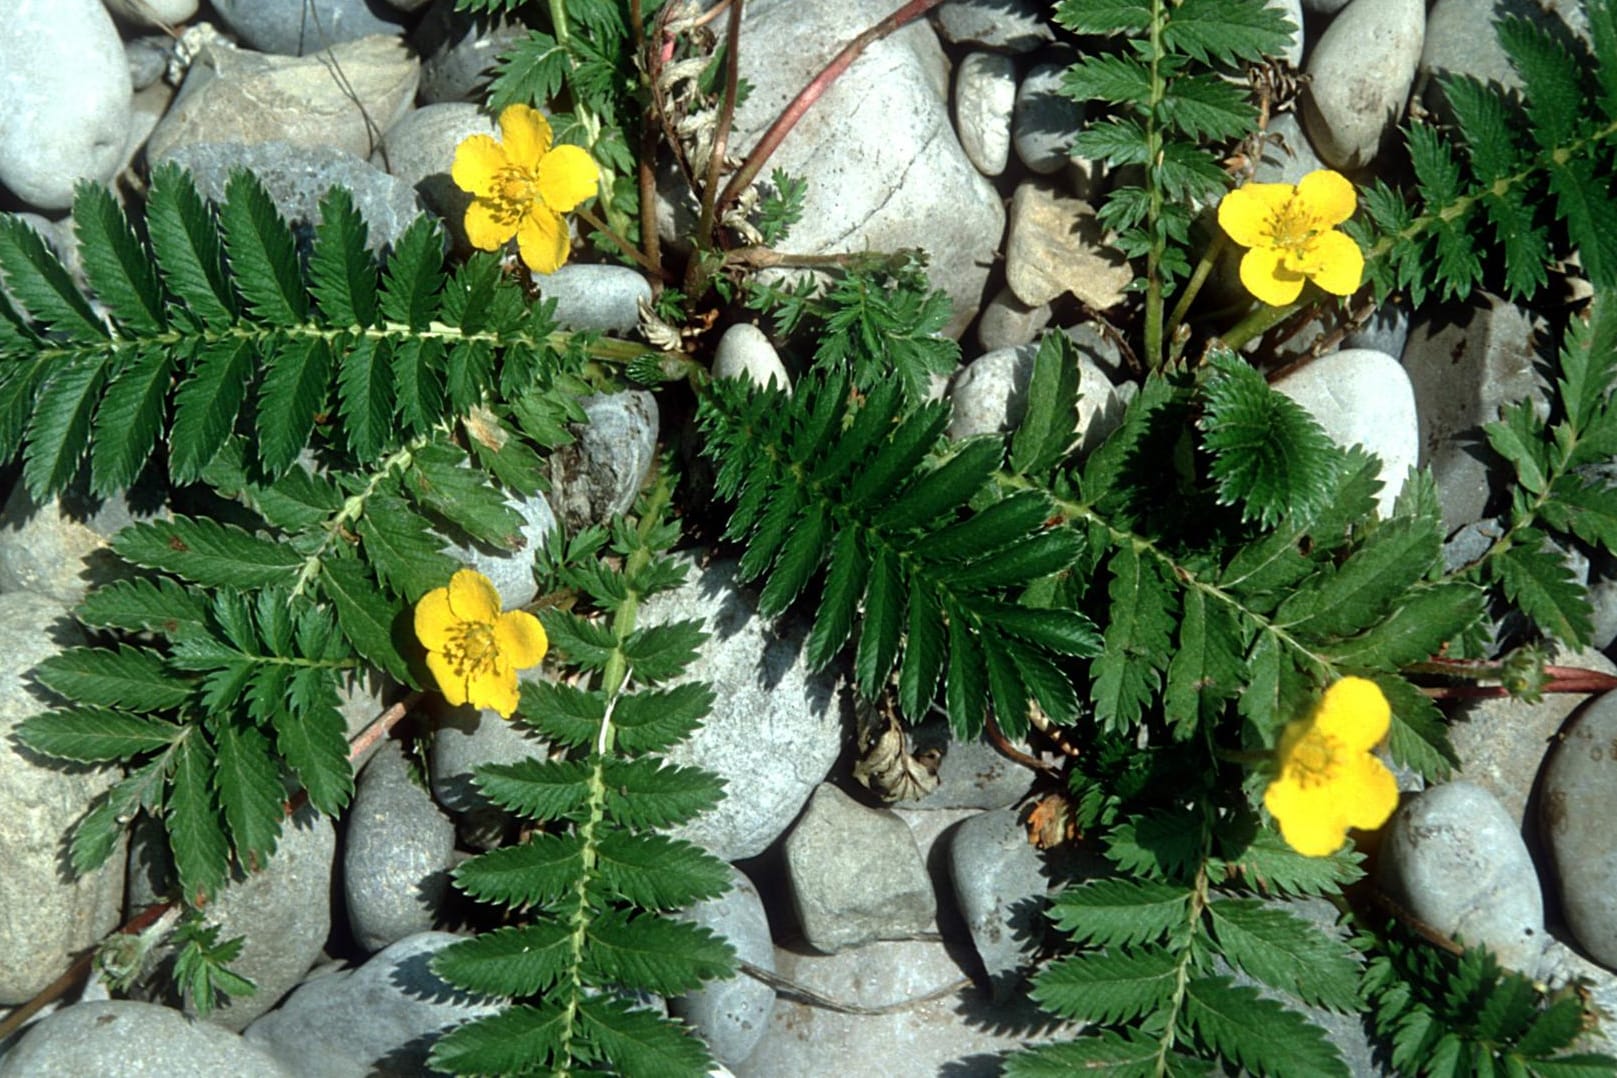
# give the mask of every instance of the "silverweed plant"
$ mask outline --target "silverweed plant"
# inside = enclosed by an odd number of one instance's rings
[[[1041,849],[1082,842],[1110,866],[1056,891],[1031,996],[1076,1033],[1006,1057],[1006,1075],[1348,1074],[1323,1016],[1362,1013],[1387,1065],[1401,1074],[1611,1075],[1617,1064],[1578,1043],[1592,1016],[1573,986],[1541,986],[1376,905],[1357,842],[1397,805],[1390,764],[1436,781],[1458,766],[1438,701],[1456,681],[1490,680],[1524,695],[1573,684],[1543,664],[1542,645],[1588,643],[1592,606],[1554,544],[1617,553],[1617,497],[1600,466],[1617,452],[1617,200],[1600,178],[1617,171],[1617,6],[1590,0],[1583,53],[1514,18],[1498,24],[1522,90],[1449,79],[1452,126],[1414,120],[1405,130],[1410,182],[1361,188],[1326,170],[1293,185],[1238,183],[1225,160],[1263,132],[1249,85],[1229,76],[1280,51],[1290,27],[1261,0],[1059,0],[1054,20],[1086,49],[1064,80],[1073,98],[1101,104],[1073,147],[1119,176],[1098,211],[1138,285],[1110,327],[1140,361],[1140,385],[1114,433],[1078,451],[1079,357],[1061,334],[1037,349],[1024,419],[1010,434],[947,440],[950,406],[927,389],[958,363],[947,304],[913,251],[794,258],[773,249],[802,217],[804,180],[765,167],[780,139],[862,49],[936,5],[912,0],[850,43],[739,162],[725,152],[738,98],[741,0],[718,13],[659,0],[461,0],[460,9],[522,17],[530,29],[501,59],[486,102],[501,131],[461,145],[451,175],[471,196],[468,258],[447,257],[439,225],[422,217],[378,258],[348,192],[332,189],[304,247],[247,172],[214,205],[176,168],[158,168],[137,203],[84,185],[73,209],[87,291],[19,219],[0,219],[0,451],[39,501],[77,487],[108,496],[150,479],[173,488],[173,513],[124,528],[111,543],[128,572],[92,588],[75,613],[92,637],[34,671],[59,705],[22,725],[21,744],[45,757],[117,770],[118,783],[85,810],[68,844],[75,871],[101,864],[137,818],[161,822],[175,869],[172,908],[142,915],[102,955],[126,984],[177,924],[178,979],[200,1011],[251,988],[227,968],[239,950],[197,920],[213,895],[274,857],[286,815],[303,804],[337,815],[354,789],[339,693],[363,675],[409,691],[368,739],[430,693],[491,708],[549,741],[547,755],[478,769],[481,791],[523,822],[522,839],[463,863],[454,884],[486,911],[485,930],[436,957],[441,977],[504,1005],[438,1040],[431,1065],[450,1073],[705,1075],[713,1065],[704,1043],[649,1003],[736,972],[730,945],[672,914],[729,886],[722,862],[665,832],[726,796],[715,776],[664,757],[707,715],[716,687],[685,678],[706,642],[698,624],[639,625],[641,603],[681,582],[676,518],[735,553],[765,616],[804,615],[809,666],[846,669],[852,690],[904,725],[942,708],[955,738],[1052,745],[1027,822]],[[1506,528],[1472,564],[1448,567],[1434,480],[1413,472],[1387,515],[1376,511],[1378,460],[1334,444],[1239,351],[1288,319],[1492,290],[1529,301],[1575,261],[1594,295],[1562,321],[1549,410],[1509,406],[1485,436],[1514,473]],[[586,392],[647,385],[694,417],[683,437],[701,459],[683,475],[667,455],[631,513],[530,552],[543,600],[504,614],[487,581],[443,552],[451,538],[523,550],[511,496],[538,492]],[[656,293],[638,339],[565,332],[511,271],[548,273],[575,256],[568,214],[599,256],[641,268]],[[708,377],[713,320],[746,309],[765,317],[787,344],[792,389]],[[699,206],[689,233],[664,247],[653,204],[659,168],[682,176]],[[1216,309],[1199,295],[1233,245],[1248,300]],[[1305,921],[1287,899],[1329,902],[1336,925]],[[814,278],[759,278],[759,268],[811,268]],[[517,680],[543,658],[558,678]]]

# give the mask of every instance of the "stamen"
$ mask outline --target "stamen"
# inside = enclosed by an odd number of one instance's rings
[[[1300,785],[1306,788],[1324,784],[1330,781],[1337,769],[1337,760],[1342,755],[1340,743],[1334,738],[1315,730],[1310,732],[1292,749],[1288,763],[1293,770]]]

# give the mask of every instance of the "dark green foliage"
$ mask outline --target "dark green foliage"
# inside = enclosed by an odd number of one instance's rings
[[[1462,298],[1481,282],[1514,297],[1530,297],[1547,281],[1547,265],[1575,250],[1586,276],[1599,289],[1617,284],[1617,202],[1606,182],[1617,159],[1617,99],[1611,94],[1609,71],[1617,66],[1617,6],[1609,0],[1591,0],[1583,6],[1590,30],[1588,43],[1563,41],[1537,25],[1512,15],[1499,18],[1494,29],[1523,87],[1509,94],[1466,75],[1444,76],[1442,88],[1456,121],[1444,138],[1426,123],[1410,127],[1408,139],[1418,198],[1413,205],[1379,181],[1364,194],[1369,221],[1354,222],[1351,229],[1369,254],[1366,271],[1379,296],[1405,289],[1418,307],[1428,293]]]
[[[646,595],[679,582],[680,576],[663,552],[676,533],[657,519],[668,489],[662,485],[643,505],[638,527],[615,526],[612,549],[624,558],[622,570],[597,561],[608,535],[597,528],[546,554],[548,584],[580,587],[609,622],[551,613],[545,618],[556,647],[595,679],[593,689],[547,681],[526,683],[518,718],[568,753],[478,769],[478,784],[494,802],[538,826],[527,842],[482,855],[455,870],[455,884],[473,898],[510,907],[515,923],[447,948],[433,960],[436,973],[465,990],[512,1000],[501,1013],[464,1024],[435,1043],[431,1059],[435,1067],[469,1075],[522,1069],[553,1073],[603,1065],[620,1074],[703,1075],[711,1065],[705,1047],[680,1026],[630,1003],[637,993],[678,994],[734,970],[730,946],[707,930],[666,914],[725,892],[731,869],[692,843],[659,833],[718,803],[719,780],[697,768],[668,766],[655,755],[690,732],[714,699],[711,688],[697,681],[652,687],[681,676],[705,636],[692,622],[634,629],[632,610]],[[641,688],[626,692],[622,679],[627,669]]]

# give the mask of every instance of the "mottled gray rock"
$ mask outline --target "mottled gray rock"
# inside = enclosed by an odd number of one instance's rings
[[[347,914],[357,943],[367,951],[375,952],[405,937],[432,928],[448,889],[448,872],[454,851],[454,826],[411,775],[398,742],[386,742],[358,775],[355,797],[347,812],[342,871]]]
[[[1305,408],[1338,446],[1361,445],[1379,457],[1382,487],[1377,496],[1378,510],[1388,516],[1410,470],[1417,462],[1419,443],[1415,396],[1403,367],[1393,357],[1367,349],[1351,349],[1328,354],[1277,380],[1272,387]]]
[[[1347,5],[1350,0],[1303,0],[1303,8],[1312,15],[1325,16],[1333,15]]]
[[[1122,392],[1131,384],[1132,375],[1126,368],[1125,360],[1115,330],[1096,320],[1088,320],[1074,325],[1062,327],[1059,331],[1075,345],[1080,354],[1096,365]]]
[[[715,378],[744,378],[761,387],[772,385],[790,391],[791,382],[778,353],[766,334],[756,326],[749,323],[736,323],[725,330],[715,350],[712,373]]]
[[[372,35],[398,35],[403,33],[402,15],[378,0],[212,0],[212,7],[223,23],[249,46],[262,52],[294,56],[310,55],[335,44],[351,42]]]
[[[176,28],[194,17],[198,9],[198,0],[102,0],[105,6],[111,14],[135,26],[157,28]]]
[[[66,969],[75,955],[117,926],[123,887],[123,855],[117,849],[102,867],[76,880],[67,866],[66,846],[71,830],[91,802],[119,780],[117,770],[73,765],[37,756],[17,743],[14,730],[26,719],[49,709],[44,699],[30,691],[30,671],[40,662],[82,641],[82,634],[68,616],[66,603],[30,592],[18,591],[0,595],[0,866],[0,979],[0,1005],[25,1003]]]
[[[985,305],[979,318],[977,334],[979,343],[986,352],[1018,348],[1031,342],[1050,321],[1052,309],[1048,303],[1030,307],[1019,300],[1008,287],[1002,289]]]
[[[1015,430],[1021,423],[1027,408],[1027,395],[1038,347],[1030,344],[1017,349],[1004,349],[987,354],[970,363],[955,379],[950,394],[953,410],[947,434],[957,440],[980,434]],[[1079,393],[1074,441],[1082,453],[1093,449],[1119,424],[1127,402],[1102,372],[1085,354],[1078,357]]]
[[[1050,885],[1041,853],[1030,843],[1017,809],[1007,807],[978,815],[962,823],[954,832],[950,845],[951,883],[974,945],[988,973],[997,1000],[1009,998],[1042,941],[1046,896]]]
[[[0,34],[0,125],[0,184],[33,207],[47,211],[71,208],[74,183],[81,178],[104,183],[112,179],[122,158],[130,115],[131,83],[121,41],[111,18],[99,0],[24,0],[8,5],[5,34]]]
[[[1409,336],[1410,318],[1407,302],[1401,298],[1392,298],[1380,306],[1360,328],[1351,332],[1344,337],[1342,345],[1343,349],[1372,349],[1394,357],[1401,357]]]
[[[536,553],[546,545],[557,526],[556,518],[545,495],[537,492],[531,496],[507,495],[506,504],[517,512],[522,522],[519,530],[524,543],[521,549],[513,551],[473,541],[461,534],[460,541],[448,543],[443,549],[451,557],[488,578],[501,596],[503,610],[509,610],[528,605],[538,595],[533,570]]]
[[[811,796],[803,814],[784,842],[786,870],[794,908],[808,944],[828,954],[850,949],[878,939],[904,938],[926,929],[936,913],[936,902],[926,870],[908,825],[889,811],[867,808],[830,784],[821,784]]]
[[[976,45],[1019,53],[1028,52],[1053,39],[1054,33],[1047,20],[1048,7],[1032,0],[949,0],[935,8],[933,18],[943,38],[951,43]]]
[[[1510,90],[1521,90],[1522,84],[1494,30],[1500,18],[1522,19],[1568,43],[1574,35],[1587,39],[1587,22],[1579,4],[1562,0],[1436,0],[1427,16],[1424,41],[1419,63],[1419,83],[1424,89],[1424,104],[1445,124],[1456,121],[1440,82],[1444,75],[1466,76]]]
[[[501,844],[512,822],[508,813],[488,799],[475,783],[474,770],[483,763],[512,764],[533,756],[544,758],[549,743],[533,734],[526,725],[501,718],[495,711],[464,706],[446,709],[436,720],[429,759],[430,784],[436,801],[455,816],[460,839],[472,849],[487,850]],[[541,678],[543,666],[518,671],[519,682]]]
[[[1013,143],[1017,156],[1030,171],[1042,175],[1058,172],[1069,163],[1071,144],[1083,125],[1084,106],[1061,90],[1062,80],[1072,60],[1068,59],[1039,63],[1029,70],[1018,87],[1013,114]]]
[[[244,1038],[274,1056],[288,1073],[304,1078],[366,1078],[373,1075],[426,1075],[426,1058],[436,1040],[456,1024],[499,1011],[499,1004],[473,997],[438,978],[429,967],[435,954],[461,938],[445,932],[424,932],[396,942],[356,968],[317,975],[298,987],[282,1006],[251,1024]]]
[[[948,945],[933,941],[883,941],[828,957],[777,947],[776,970],[782,976],[830,999],[877,1009],[938,993],[939,998],[877,1014],[849,1014],[784,997],[778,1000],[765,1036],[738,1074],[758,1076],[826,1075],[829,1056],[834,1053],[834,1073],[845,1075],[946,1075],[950,1078],[984,1078],[1001,1073],[1002,1054],[1026,1046],[1073,1038],[1075,1027],[1055,1022],[1025,996],[1000,1005],[991,1004],[986,995],[967,987],[976,971],[963,968]]]
[[[1512,474],[1487,445],[1481,426],[1498,419],[1500,407],[1530,398],[1541,412],[1547,415],[1548,397],[1534,366],[1549,364],[1552,354],[1540,335],[1542,320],[1497,297],[1482,296],[1475,303],[1425,310],[1413,320],[1402,359],[1413,387],[1420,426],[1421,464],[1430,467],[1436,479],[1446,532],[1483,518],[1494,489],[1502,489]]]
[[[1296,115],[1290,111],[1271,118],[1267,128],[1267,137],[1254,174],[1256,182],[1295,184],[1306,174],[1326,167],[1314,151]]]
[[[1590,699],[1588,694],[1546,693],[1537,704],[1507,697],[1470,701],[1457,709],[1448,733],[1460,762],[1460,776],[1492,793],[1523,834],[1531,823],[1528,816],[1533,789],[1546,756],[1570,716]],[[1559,648],[1551,653],[1548,662],[1617,674],[1617,666],[1593,648],[1570,653]]]
[[[596,263],[569,263],[549,275],[530,274],[532,281],[543,297],[556,300],[555,317],[560,328],[577,331],[599,331],[618,334],[631,334],[639,325],[639,304],[652,302],[651,286],[641,272],[626,266]]]
[[[923,797],[902,802],[903,808],[915,810],[962,809],[991,810],[1009,807],[1021,799],[1032,785],[1033,775],[1029,769],[1005,756],[984,739],[956,740],[951,738],[946,720],[933,718],[911,727],[907,733],[912,754],[935,748],[942,753],[938,768],[939,786]],[[1027,752],[1026,742],[1017,742],[1014,747]]]
[[[1121,255],[1108,245],[1092,206],[1082,200],[1064,196],[1048,184],[1029,181],[1019,185],[1013,198],[1005,254],[1006,283],[1018,299],[1028,306],[1038,306],[1069,292],[1091,310],[1103,311],[1120,303],[1134,272]]]
[[[1305,70],[1312,80],[1304,100],[1304,118],[1312,143],[1322,159],[1337,168],[1358,169],[1372,162],[1405,107],[1423,45],[1425,10],[1423,0],[1353,0],[1330,24],[1315,45]]]
[[[669,1013],[694,1027],[719,1062],[734,1065],[746,1059],[765,1031],[775,1001],[775,989],[740,971],[724,981],[709,981],[697,990],[669,1001]],[[738,959],[772,972],[774,967],[774,951],[766,911],[755,886],[746,875],[732,868],[732,888],[722,896],[696,904],[680,916],[721,936],[734,948]]]
[[[150,86],[162,79],[173,54],[173,40],[161,35],[136,38],[125,43],[125,55],[129,69],[132,89],[137,92]]]
[[[1285,47],[1278,56],[1294,68],[1301,68],[1305,50],[1303,4],[1301,0],[1268,0],[1266,7],[1276,11],[1289,21],[1294,28]]]
[[[1410,914],[1440,932],[1492,950],[1503,966],[1536,977],[1546,940],[1542,896],[1534,866],[1514,822],[1494,798],[1479,785],[1458,781],[1428,789],[1405,802],[1383,832],[1378,877],[1391,896]]]
[[[304,1078],[300,1072],[285,1068],[266,1051],[244,1040],[240,1035],[206,1022],[196,1022],[182,1012],[159,1005],[128,1000],[89,1001],[60,1010],[32,1026],[0,1061],[0,1078],[41,1078],[45,1076],[186,1076],[237,1075],[255,1078]]]
[[[258,143],[190,143],[172,150],[166,159],[189,171],[203,197],[222,203],[230,174],[239,168],[253,172],[266,189],[282,218],[309,236],[321,219],[318,203],[333,186],[349,189],[355,206],[367,225],[367,246],[375,252],[394,242],[421,212],[421,206],[410,186],[345,151],[273,141]]]
[[[947,63],[930,25],[920,20],[870,45],[804,116],[770,158],[770,165],[808,182],[804,213],[780,248],[794,254],[922,249],[928,253],[930,280],[950,297],[954,315],[943,332],[957,338],[976,314],[1003,230],[1004,214],[999,195],[967,159],[954,133],[947,105]],[[849,0],[833,4],[808,4],[793,0],[756,0],[745,7],[739,51],[740,73],[753,89],[738,108],[729,145],[732,153],[746,154],[779,113],[846,43],[890,13],[888,0]],[[664,197],[678,203],[684,192],[669,189]]]
[[[319,957],[330,931],[331,889],[335,856],[335,829],[331,821],[306,806],[282,824],[278,847],[262,869],[245,878],[239,877],[215,894],[204,910],[205,922],[219,928],[220,939],[244,938],[244,947],[231,969],[254,981],[258,989],[253,995],[228,999],[207,1016],[209,1021],[238,1032],[275,1005],[278,1000],[300,982]],[[129,851],[129,907],[136,910],[159,900],[170,887],[166,839],[160,827],[137,827]],[[144,992],[165,994],[163,1002],[174,1003],[171,984],[162,977],[145,985]]]
[[[571,426],[576,441],[551,453],[552,499],[567,533],[572,534],[586,525],[605,522],[613,515],[630,510],[655,461],[660,416],[653,395],[640,389],[592,396],[580,400],[588,421]]]
[[[494,121],[476,105],[465,102],[446,102],[412,110],[384,133],[381,146],[371,156],[371,163],[396,177],[415,191],[422,204],[441,217],[456,249],[469,248],[464,229],[464,217],[472,196],[455,185],[450,172],[458,143],[474,134],[498,135]]]
[[[171,157],[178,148],[193,143],[256,143],[278,141],[308,147],[341,150],[361,159],[368,158],[381,134],[395,124],[412,105],[419,78],[419,62],[398,38],[372,37],[337,45],[327,54],[302,58],[248,52],[221,42],[208,42],[190,67],[173,106],[147,142],[148,157],[154,165]],[[334,64],[341,67],[343,79],[336,78]]]
[[[1595,700],[1576,718],[1549,759],[1542,782],[1541,826],[1559,883],[1562,911],[1576,941],[1592,958],[1608,967],[1617,967],[1617,835],[1611,823],[1617,816],[1617,695],[1608,693]]]
[[[956,69],[955,92],[956,129],[963,149],[969,159],[985,175],[996,176],[1003,172],[1009,159],[1012,115],[1016,100],[1017,85],[1014,61],[1007,54],[991,52],[972,52],[965,57]]]
[[[166,510],[154,505],[151,493],[137,490],[133,509],[126,495],[119,493],[104,499],[92,499],[80,491],[53,497],[45,507],[38,506],[19,482],[0,512],[0,592],[25,590],[42,593],[69,605],[79,602],[92,584],[103,584],[130,575],[129,567],[112,553],[108,542],[117,531],[134,522],[168,515]]]
[[[684,677],[715,685],[718,696],[708,717],[691,737],[666,753],[671,763],[701,766],[727,780],[726,796],[719,806],[670,832],[706,847],[722,859],[733,861],[759,854],[785,831],[837,758],[847,729],[847,709],[831,675],[808,673],[802,653],[804,630],[789,623],[770,626],[756,615],[756,595],[736,587],[734,562],[715,562],[701,569],[690,566],[684,586],[646,599],[641,608],[641,625],[653,625],[688,619],[704,624],[711,636]]]
[[[410,43],[422,60],[420,99],[425,104],[448,102],[481,102],[500,54],[528,35],[520,21],[455,11],[455,0],[436,0],[411,36]]]

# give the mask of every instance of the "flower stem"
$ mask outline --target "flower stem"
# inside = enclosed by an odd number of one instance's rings
[[[1282,307],[1261,306],[1248,315],[1221,338],[1226,345],[1233,350],[1238,350],[1250,341],[1262,335],[1300,308],[1301,304],[1295,302]]]
[[[1147,228],[1151,243],[1147,252],[1144,348],[1149,370],[1158,370],[1163,364],[1163,284],[1160,266],[1165,240],[1160,227],[1163,199],[1160,170],[1163,151],[1163,139],[1157,116],[1165,95],[1165,78],[1159,66],[1165,50],[1161,35],[1166,17],[1164,0],[1152,0],[1149,37],[1150,63],[1150,100],[1145,111],[1144,122],[1147,143],[1146,186],[1148,191]]]
[[[606,237],[624,254],[659,280],[667,280],[663,269],[654,262],[605,223],[584,207],[578,207],[573,212]]]
[[[1221,228],[1214,236],[1171,312],[1165,331],[1166,338],[1172,341],[1190,305],[1206,281],[1222,252],[1228,239]]]
[[[719,210],[719,182],[738,97],[739,85],[739,30],[744,0],[733,0],[730,7],[726,33],[726,71],[724,92],[717,119],[708,163],[695,239],[697,246],[712,246],[712,232]]]

